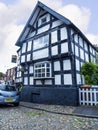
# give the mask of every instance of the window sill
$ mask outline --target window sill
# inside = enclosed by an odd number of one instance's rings
[[[34,80],[42,80],[49,79],[53,79],[55,77],[34,77]]]

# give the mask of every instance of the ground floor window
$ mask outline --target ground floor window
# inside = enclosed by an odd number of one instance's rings
[[[39,63],[36,63],[34,66],[34,78],[47,78],[51,77],[51,63],[49,62],[43,62]]]

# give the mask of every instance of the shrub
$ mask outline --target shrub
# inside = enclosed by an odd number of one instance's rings
[[[98,84],[98,64],[95,64],[91,62],[87,62],[83,64],[81,68],[81,74],[84,75],[85,83],[89,85],[93,84],[94,85]]]

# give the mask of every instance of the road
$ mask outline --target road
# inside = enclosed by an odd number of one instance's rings
[[[94,118],[87,118],[74,116],[66,115],[56,114],[54,113],[41,111],[20,106],[19,107],[9,106],[0,106],[0,130],[98,130],[98,119]]]

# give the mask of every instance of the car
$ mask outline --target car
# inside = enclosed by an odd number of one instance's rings
[[[19,106],[20,96],[20,95],[15,86],[11,85],[0,85],[0,104],[13,104],[15,106]]]

